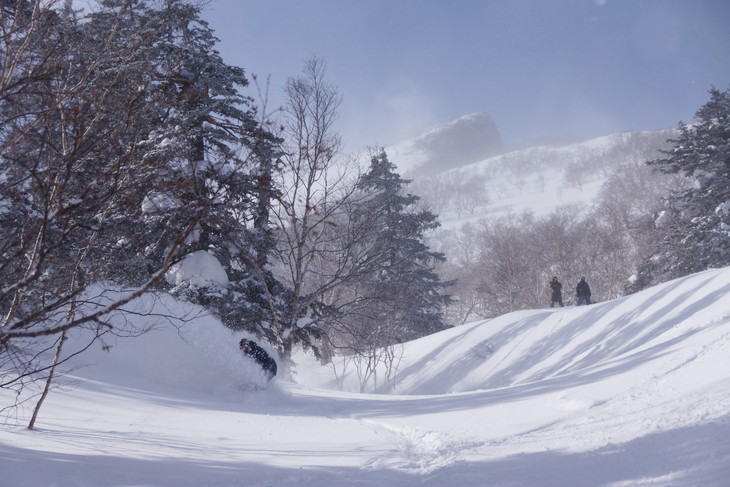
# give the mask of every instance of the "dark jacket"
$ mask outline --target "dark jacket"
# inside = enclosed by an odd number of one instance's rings
[[[262,368],[265,371],[272,377],[277,374],[277,365],[275,360],[261,347],[255,342],[251,340],[242,339],[239,344],[242,351],[247,355],[253,358]]]
[[[579,297],[590,297],[591,295],[590,287],[589,286],[585,279],[581,279],[581,280],[578,284],[576,290],[576,295]]]
[[[562,285],[558,280],[553,280],[550,282],[550,286],[552,290],[552,300],[554,301],[558,301],[562,300],[561,289],[562,289]]]

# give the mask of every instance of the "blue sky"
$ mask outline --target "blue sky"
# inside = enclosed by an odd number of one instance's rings
[[[505,143],[513,146],[539,138],[568,136],[583,139],[621,131],[661,129],[692,121],[695,111],[706,102],[711,85],[723,90],[730,85],[730,0],[236,0],[212,0],[203,13],[221,41],[217,48],[228,63],[243,67],[249,75],[256,74],[261,84],[270,79],[269,108],[280,105],[282,87],[288,77],[300,74],[306,59],[316,55],[326,62],[329,82],[337,86],[344,98],[340,111],[340,130],[349,149],[391,144],[420,133],[424,129],[471,112],[488,112],[499,128]],[[257,96],[253,87],[247,95]]]

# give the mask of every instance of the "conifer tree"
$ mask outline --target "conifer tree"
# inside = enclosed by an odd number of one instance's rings
[[[93,297],[88,295],[95,284],[107,279],[114,264],[131,262],[145,235],[139,215],[142,196],[167,185],[171,172],[161,171],[145,157],[144,143],[149,137],[153,120],[161,108],[149,94],[154,91],[152,83],[155,64],[149,55],[159,29],[144,29],[125,8],[137,2],[121,2],[118,8],[108,2],[83,22],[75,19],[72,9],[54,10],[55,2],[37,0],[6,5],[0,20],[3,46],[2,79],[0,86],[0,209],[0,230],[4,238],[0,246],[0,349],[0,386],[21,390],[26,382],[38,380],[47,371],[49,385],[69,329],[84,327],[100,335],[115,329],[110,320],[124,305],[144,293],[161,280],[201,215],[200,207],[180,221],[155,267],[147,272],[128,293],[104,295],[107,290],[102,283]],[[56,350],[49,360],[47,350]]]
[[[226,65],[214,49],[215,39],[210,29],[200,20],[198,8],[185,1],[167,0],[158,9],[141,0],[105,0],[81,22],[70,8],[54,11],[54,1],[35,1],[3,6],[0,29],[4,50],[0,90],[0,229],[4,237],[0,244],[0,370],[9,364],[24,370],[1,386],[16,387],[46,371],[44,347],[60,350],[68,330],[83,325],[104,333],[114,328],[108,320],[124,303],[163,283],[169,265],[200,249],[216,255],[231,279],[225,289],[189,288],[179,291],[219,312],[226,325],[244,324],[255,332],[267,323],[267,310],[255,304],[286,290],[271,279],[253,279],[250,262],[264,263],[273,243],[267,227],[267,207],[276,189],[260,182],[275,164],[277,139],[257,121],[249,100],[238,92],[248,84],[242,69]],[[97,282],[114,282],[132,286],[133,291],[96,307],[82,306],[89,288]],[[230,310],[253,309],[244,320]]]
[[[288,291],[273,276],[268,268],[268,259],[276,244],[268,224],[271,204],[280,194],[273,181],[279,155],[280,140],[259,120],[251,98],[240,94],[240,90],[249,84],[242,68],[226,64],[214,47],[217,41],[207,23],[201,19],[198,7],[179,0],[166,0],[164,9],[156,13],[165,29],[157,49],[157,96],[165,100],[166,109],[160,116],[153,150],[178,172],[172,195],[183,206],[205,207],[206,211],[187,247],[189,251],[203,250],[215,256],[225,269],[229,280],[225,289],[194,287],[176,290],[214,310],[225,324],[234,329],[244,329],[264,337],[274,345],[279,342],[268,325],[280,311],[281,296]],[[163,218],[155,222],[161,236],[174,220]],[[159,143],[161,136],[165,137],[165,143]]]
[[[443,291],[450,283],[440,279],[435,271],[436,264],[445,260],[443,254],[431,250],[426,242],[426,233],[439,227],[437,216],[427,210],[420,210],[415,207],[420,197],[404,192],[409,181],[402,178],[396,171],[395,165],[389,161],[386,153],[382,151],[371,158],[370,167],[359,179],[357,187],[362,193],[362,199],[353,215],[357,227],[359,219],[370,228],[371,235],[365,252],[371,254],[380,253],[377,264],[370,267],[374,269],[360,281],[362,293],[371,304],[367,313],[361,313],[372,324],[376,324],[392,343],[400,343],[443,330],[448,327],[442,320],[441,309],[451,301]]]
[[[680,173],[694,179],[694,185],[689,189],[667,200],[665,209],[656,219],[657,231],[663,232],[664,237],[650,258],[641,267],[630,290],[636,291],[656,283],[712,268],[730,265],[730,90],[721,91],[713,88],[709,91],[711,99],[696,112],[696,123],[689,125],[680,122],[678,129],[680,133],[677,139],[673,140],[674,148],[665,152],[667,156],[648,162],[660,171],[670,174]]]

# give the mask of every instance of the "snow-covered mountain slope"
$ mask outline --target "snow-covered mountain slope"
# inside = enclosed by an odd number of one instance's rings
[[[455,168],[478,161],[503,152],[503,146],[499,130],[487,113],[472,113],[433,127],[413,138],[386,148],[390,161],[396,161],[400,171],[407,176],[413,174],[428,175]]]
[[[383,395],[342,392],[328,388],[336,382],[331,369],[299,355],[296,382],[277,381],[266,390],[254,391],[256,370],[247,365],[236,348],[238,335],[224,329],[212,316],[196,316],[194,307],[165,299],[141,303],[147,311],[173,313],[189,320],[180,328],[162,327],[136,338],[105,342],[110,348],[95,347],[80,359],[89,366],[73,371],[77,381],[50,393],[34,431],[22,427],[23,409],[7,417],[0,431],[0,485],[24,487],[49,486],[231,486],[326,485],[582,487],[725,487],[730,476],[730,280],[730,267],[689,276],[619,300],[584,307],[524,311],[452,329],[406,344],[397,363],[396,394]],[[344,379],[350,388],[358,385],[353,362]],[[137,327],[148,326],[154,315],[132,317]],[[7,391],[0,391],[0,401],[5,405],[15,400]]]
[[[661,156],[660,150],[669,148],[668,140],[676,136],[676,130],[642,131],[613,134],[581,142],[561,145],[543,145],[505,152],[495,149],[502,146],[483,134],[493,131],[498,137],[498,131],[486,114],[473,114],[435,127],[421,135],[386,149],[389,159],[405,177],[414,180],[408,190],[422,197],[424,204],[438,214],[443,225],[448,228],[476,219],[496,217],[530,211],[539,216],[548,214],[563,206],[575,204],[589,208],[595,201],[607,180],[614,174],[635,171],[647,161]],[[440,151],[431,150],[433,139],[438,139]],[[483,115],[488,123],[475,123]],[[486,155],[474,158],[479,153]]]

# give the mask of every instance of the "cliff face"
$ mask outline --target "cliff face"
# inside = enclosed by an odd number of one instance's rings
[[[390,160],[395,163],[405,175],[428,175],[459,167],[476,162],[501,153],[503,146],[499,130],[487,113],[473,113],[461,117],[453,121],[438,125],[419,136],[386,149]]]

